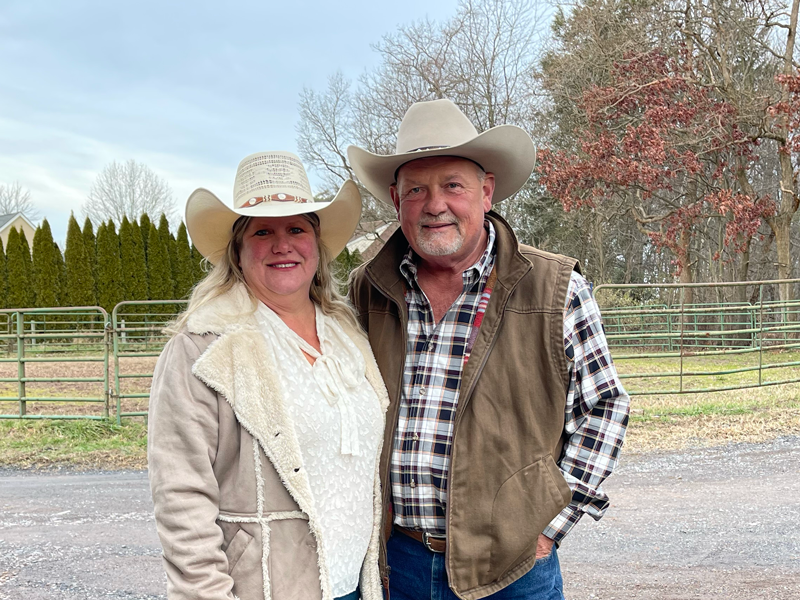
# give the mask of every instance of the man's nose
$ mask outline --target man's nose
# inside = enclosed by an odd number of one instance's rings
[[[436,187],[431,187],[427,200],[425,204],[425,212],[432,215],[438,215],[448,211],[448,207],[446,201],[446,197],[443,191]]]

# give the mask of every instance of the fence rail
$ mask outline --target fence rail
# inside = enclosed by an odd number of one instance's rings
[[[800,371],[793,368],[800,366],[800,301],[764,300],[776,295],[778,285],[799,283],[800,279],[770,281],[650,285],[646,284],[606,285],[597,286],[593,291],[602,309],[604,328],[614,360],[631,395],[657,395],[718,392],[800,382]],[[752,287],[755,302],[717,302],[698,304],[684,302],[684,290],[696,288],[737,288]],[[676,304],[671,297],[666,302],[652,301],[646,304],[622,306],[603,305],[604,292],[613,292],[612,297],[618,300],[620,292],[635,292],[647,290],[648,296],[659,298],[679,293],[681,301]],[[736,374],[753,374],[753,380],[738,381],[733,385],[698,386],[696,382]],[[752,358],[752,364],[734,364],[731,357]],[[653,379],[672,384],[663,388],[653,386]],[[781,370],[783,375],[770,380],[766,374]],[[648,361],[647,368],[639,367],[641,361]]]
[[[110,335],[108,314],[100,307],[72,307],[66,308],[0,309],[0,343],[6,347],[6,356],[0,358],[0,363],[16,363],[16,377],[0,377],[0,383],[16,383],[16,395],[0,397],[0,402],[16,403],[17,413],[0,414],[0,418],[30,419],[53,418],[109,419],[109,355],[108,351]],[[101,414],[69,415],[28,414],[29,403],[79,403],[102,404]],[[102,370],[94,376],[80,377],[59,375],[43,376],[29,376],[31,367],[41,368],[62,363],[102,363]],[[44,392],[32,393],[29,384],[40,384],[44,383],[74,384],[79,383],[100,384],[101,388],[95,392],[76,396],[55,395]],[[86,354],[82,356],[65,356],[73,353]]]
[[[619,372],[631,396],[717,392],[800,382],[800,301],[783,302],[772,300],[780,283],[799,283],[795,280],[711,284],[601,285],[593,290],[602,308],[604,328]],[[110,315],[100,307],[0,309],[0,419],[116,419],[145,416],[154,364],[168,338],[162,328],[185,306],[184,300],[129,302],[118,303]],[[731,287],[752,286],[754,302],[729,302],[693,303],[675,302],[674,294],[688,287]],[[624,306],[603,301],[608,291],[617,301],[621,295],[647,291],[648,303],[629,302]],[[712,386],[700,383],[712,379]]]

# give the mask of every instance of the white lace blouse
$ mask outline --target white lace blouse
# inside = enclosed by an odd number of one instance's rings
[[[366,379],[364,358],[336,320],[323,314],[316,306],[316,328],[322,352],[320,353],[286,325],[271,309],[260,302],[256,316],[275,359],[289,414],[294,423],[320,522],[321,536],[330,572],[333,597],[344,596],[356,589],[373,526],[373,491],[378,444],[383,433],[383,416],[378,397]],[[316,360],[312,367],[303,351]]]

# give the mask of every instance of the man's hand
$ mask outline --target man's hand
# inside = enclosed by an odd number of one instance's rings
[[[543,534],[539,534],[537,544],[535,559],[538,560],[545,557],[549,555],[553,547],[554,541]]]

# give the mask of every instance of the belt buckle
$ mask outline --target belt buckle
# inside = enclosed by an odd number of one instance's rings
[[[430,544],[430,538],[441,539],[445,539],[438,536],[432,536],[426,531],[422,533],[422,539],[423,543],[428,550],[434,553],[443,553],[442,551],[438,551],[432,548]]]

